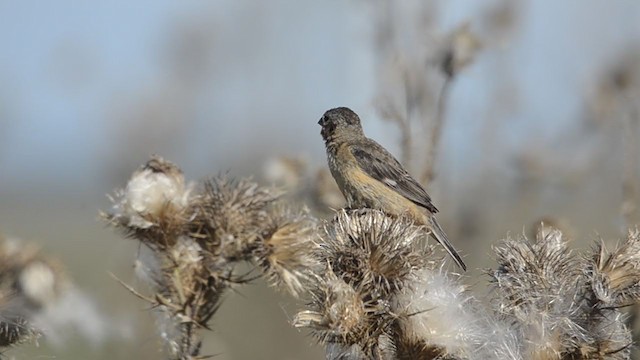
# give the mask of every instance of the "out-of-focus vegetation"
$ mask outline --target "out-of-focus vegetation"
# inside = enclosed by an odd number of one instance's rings
[[[144,250],[137,242],[122,240],[98,219],[98,210],[111,206],[105,195],[124,185],[132,172],[155,152],[174,160],[194,179],[230,171],[233,175],[252,175],[260,182],[282,185],[287,202],[309,208],[318,217],[331,218],[343,202],[327,170],[317,120],[328,107],[347,105],[361,113],[366,133],[392,150],[425,184],[442,214],[438,218],[471,269],[461,280],[481,299],[489,279],[480,269],[498,266],[490,255],[499,240],[524,234],[535,240],[541,221],[562,231],[572,248],[587,251],[600,238],[609,249],[639,221],[640,171],[640,48],[637,22],[640,6],[629,2],[577,3],[485,1],[472,4],[465,2],[278,2],[268,4],[224,2],[208,6],[151,4],[145,7],[75,7],[62,3],[53,8],[25,5],[0,4],[5,54],[0,59],[0,227],[3,233],[30,241],[64,264],[64,273],[89,309],[92,332],[72,321],[34,341],[6,351],[3,356],[21,358],[48,356],[76,359],[157,359],[162,345],[154,319],[146,311],[151,304],[134,296],[108,273],[139,289],[133,265]],[[268,289],[262,278],[227,292],[211,322],[212,332],[204,331],[201,354],[219,354],[219,359],[266,359],[323,358],[325,352],[309,335],[290,326],[300,307],[293,298]],[[630,308],[631,326],[638,310]]]

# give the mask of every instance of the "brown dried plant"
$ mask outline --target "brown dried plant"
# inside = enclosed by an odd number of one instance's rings
[[[394,298],[411,280],[411,274],[427,265],[431,248],[419,242],[427,238],[425,231],[404,218],[394,219],[377,210],[362,209],[351,211],[340,210],[332,221],[325,226],[322,244],[315,255],[320,263],[326,264],[326,268],[322,275],[318,275],[311,289],[310,309],[300,312],[294,320],[294,326],[311,328],[318,339],[328,346],[328,357],[332,359],[390,359],[395,352],[392,338],[395,324],[399,316],[393,309]]]
[[[631,231],[624,243],[612,252],[606,251],[600,243],[591,256],[579,257],[568,249],[566,240],[558,229],[550,231],[539,232],[535,242],[530,244],[524,236],[518,240],[508,239],[496,251],[499,267],[491,274],[496,287],[494,308],[504,319],[513,323],[522,343],[524,359],[630,359],[631,333],[625,324],[626,318],[619,308],[639,301],[638,282],[640,278],[640,260],[638,249],[640,238],[637,230]]]
[[[535,241],[530,243],[525,237],[506,240],[495,249],[498,265],[490,274],[494,287],[492,302],[486,307],[465,288],[459,275],[445,271],[442,259],[428,242],[427,232],[407,219],[371,209],[342,209],[322,226],[305,211],[291,209],[279,199],[279,192],[259,186],[250,180],[232,181],[225,177],[212,178],[200,184],[186,184],[180,170],[173,164],[156,156],[134,173],[125,190],[119,192],[111,213],[104,215],[108,222],[144,244],[138,268],[152,290],[147,296],[128,286],[131,291],[152,304],[161,318],[160,333],[172,359],[200,359],[201,334],[218,308],[226,290],[249,280],[233,271],[237,262],[250,262],[256,266],[271,284],[307,301],[306,308],[298,313],[292,322],[295,327],[308,328],[326,348],[327,359],[521,359],[525,360],[630,359],[631,336],[620,308],[637,302],[640,297],[640,231],[631,231],[623,244],[610,252],[600,243],[591,254],[580,256],[571,251],[562,232],[553,226],[539,226]]]
[[[199,184],[186,184],[181,171],[175,164],[155,156],[134,173],[125,189],[117,192],[111,212],[102,214],[108,223],[141,243],[150,254],[139,257],[138,268],[141,277],[150,285],[151,295],[144,295],[128,286],[129,290],[152,304],[161,318],[160,333],[171,359],[200,359],[201,338],[200,329],[208,329],[209,321],[219,307],[224,292],[231,287],[248,281],[247,275],[235,274],[234,269],[238,262],[247,261],[259,265],[273,285],[281,286],[295,296],[300,292],[314,260],[300,249],[312,250],[315,222],[303,211],[294,211],[279,203],[280,192],[260,186],[248,179],[233,181],[224,176],[209,179]]]
[[[310,286],[311,295],[306,310],[299,312],[294,320],[294,326],[310,328],[319,341],[327,346],[327,359],[500,359],[519,354],[519,342],[509,326],[500,321],[479,303],[460,282],[458,276],[442,269],[443,259],[434,253],[434,248],[426,242],[428,237],[424,228],[414,225],[409,219],[389,216],[380,211],[369,209],[339,210],[335,217],[326,224],[316,256],[327,267]]]
[[[66,276],[59,263],[42,254],[37,246],[29,244],[24,244],[14,239],[6,239],[0,236],[0,348],[36,340],[41,334],[41,330],[34,324],[34,320],[44,309],[57,301],[65,289],[67,282]]]

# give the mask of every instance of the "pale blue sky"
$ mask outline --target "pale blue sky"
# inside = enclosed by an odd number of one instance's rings
[[[68,184],[87,189],[105,177],[103,161],[122,144],[111,127],[113,116],[120,116],[147,96],[155,100],[156,93],[170,82],[162,54],[172,27],[189,22],[211,23],[213,64],[194,102],[194,114],[187,124],[184,143],[178,150],[149,138],[149,147],[131,155],[130,163],[143,163],[147,153],[160,152],[201,176],[231,168],[234,161],[255,162],[282,153],[306,154],[316,160],[324,155],[315,120],[329,107],[347,105],[357,109],[368,120],[365,126],[370,136],[392,146],[396,136],[389,126],[374,120],[375,71],[372,44],[372,11],[365,1],[307,1],[241,2],[228,0],[208,3],[189,1],[96,1],[0,1],[0,193],[17,188],[54,188]],[[506,146],[515,147],[525,141],[547,141],[574,122],[583,97],[595,80],[594,71],[640,37],[640,3],[627,1],[544,1],[525,1],[517,32],[506,47],[488,50],[455,82],[444,145],[454,149],[444,153],[463,163],[473,152],[473,138],[483,123],[473,120],[489,112],[490,91],[495,84],[496,58],[517,82],[518,103],[504,132]],[[443,7],[440,19],[443,32],[468,19],[472,22],[487,2],[452,1]],[[239,144],[256,146],[257,153],[237,151]]]

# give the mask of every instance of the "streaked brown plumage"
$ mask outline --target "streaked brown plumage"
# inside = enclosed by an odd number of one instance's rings
[[[362,207],[378,209],[392,215],[408,214],[417,222],[426,226],[434,238],[439,242],[462,269],[466,271],[466,266],[457,252],[450,243],[433,215],[439,211],[432,203],[430,197],[424,189],[402,166],[389,152],[376,142],[368,138],[364,135],[358,115],[348,108],[340,107],[326,111],[318,123],[322,126],[321,134],[325,142],[330,171],[346,199],[349,207]]]

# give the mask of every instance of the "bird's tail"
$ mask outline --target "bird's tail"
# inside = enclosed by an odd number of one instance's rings
[[[429,216],[429,225],[431,229],[432,236],[443,246],[448,253],[453,259],[459,267],[466,271],[467,269],[465,264],[458,253],[449,241],[445,233],[436,220],[435,216]]]

